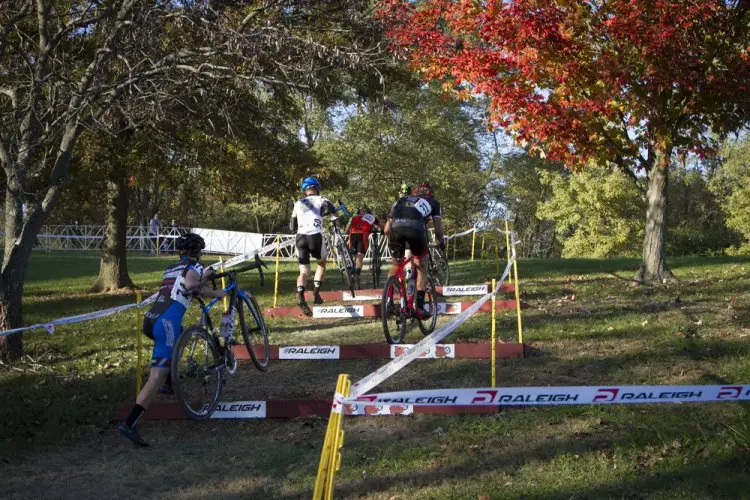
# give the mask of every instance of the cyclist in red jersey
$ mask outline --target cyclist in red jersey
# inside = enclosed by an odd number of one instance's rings
[[[350,251],[355,255],[355,287],[360,288],[360,277],[364,259],[368,247],[369,237],[374,228],[383,226],[380,222],[371,212],[368,206],[361,206],[358,210],[358,214],[351,219],[348,234],[348,243]]]

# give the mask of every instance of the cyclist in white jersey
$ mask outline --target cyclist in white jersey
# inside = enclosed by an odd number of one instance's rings
[[[297,280],[296,301],[306,316],[313,316],[304,296],[305,288],[310,272],[310,256],[314,257],[318,263],[314,279],[313,300],[315,304],[322,304],[323,300],[319,293],[321,288],[326,267],[327,250],[323,233],[323,218],[330,215],[337,226],[336,207],[328,199],[320,195],[321,183],[314,177],[307,177],[301,182],[301,187],[305,196],[295,203],[290,223],[290,229],[297,232],[296,243],[300,273]]]

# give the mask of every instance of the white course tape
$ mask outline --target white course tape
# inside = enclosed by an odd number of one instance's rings
[[[40,329],[46,329],[49,334],[53,334],[56,326],[83,322],[105,317],[135,308],[139,308],[149,304],[156,300],[158,293],[155,293],[144,300],[140,303],[133,303],[93,312],[59,319],[44,323],[37,324],[0,332],[0,337],[7,336],[26,331]]]
[[[629,386],[620,386],[527,387],[450,389],[442,389],[383,393],[346,398],[345,404],[360,402],[377,403],[389,403],[413,405],[463,406],[514,405],[553,405],[600,404],[673,403],[731,401],[750,400],[750,385],[667,385]]]
[[[446,240],[450,240],[459,237],[467,235],[472,233],[476,231],[476,228],[469,228],[471,229],[458,233],[454,234],[450,236],[446,237]]]
[[[226,270],[226,269],[243,263],[255,259],[256,255],[264,254],[276,248],[276,242],[268,245],[264,246],[250,254],[244,254],[235,256],[224,262],[217,262],[209,266],[210,269],[218,269],[222,267]],[[279,245],[279,249],[281,249],[295,245],[295,240],[287,240]]]
[[[130,309],[147,305],[155,301],[159,293],[155,293],[138,304],[129,304],[75,316],[62,318],[44,323],[36,324],[4,331],[0,331],[0,337],[8,336],[14,334],[26,331],[41,329],[46,329],[49,334],[53,334],[56,326],[76,323],[93,320],[122,312]],[[234,266],[247,261],[255,259],[255,255],[269,251],[276,247],[275,243],[263,247],[259,250],[252,254],[245,254],[234,257],[222,263],[220,262],[215,263],[208,267],[212,269],[216,269],[222,266],[227,267]],[[285,248],[295,243],[292,239],[281,244],[279,248]]]
[[[423,339],[411,349],[360,380],[351,387],[350,399],[355,399],[372,389],[416,359],[426,354],[432,346],[443,339],[455,330],[482,307],[498,290],[507,277],[515,258],[514,254],[498,282],[496,289],[485,295],[467,309],[456,316],[445,325]]]

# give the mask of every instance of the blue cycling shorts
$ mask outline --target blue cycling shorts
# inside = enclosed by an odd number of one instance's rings
[[[182,328],[181,324],[186,310],[181,304],[173,304],[162,314],[154,320],[152,329],[154,344],[152,355],[151,367],[162,368],[170,368],[171,366],[174,347]]]

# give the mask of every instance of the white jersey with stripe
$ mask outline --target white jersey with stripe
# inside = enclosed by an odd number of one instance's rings
[[[330,200],[322,196],[316,195],[303,197],[295,203],[292,217],[297,219],[298,228],[297,234],[309,235],[320,234],[323,232],[323,218],[328,215],[335,215],[336,209]]]

